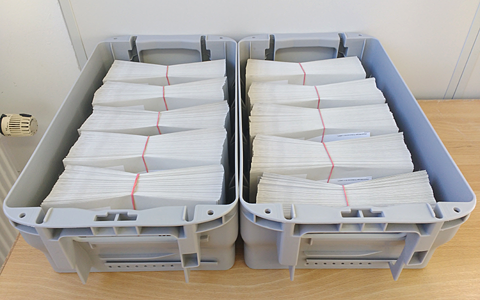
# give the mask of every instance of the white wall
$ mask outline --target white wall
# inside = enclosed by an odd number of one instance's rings
[[[78,67],[75,56],[57,0],[30,1],[26,0],[0,1],[0,113],[12,113],[25,112],[33,114],[39,120],[39,131],[34,137],[14,138],[2,137],[0,142],[5,144],[14,155],[18,168],[23,168],[29,158],[79,73]]]
[[[386,49],[400,73],[415,96],[424,99],[440,99],[444,97],[456,69],[460,56],[469,51],[462,51],[480,2],[479,0],[459,0],[455,1],[437,0],[408,0],[396,1],[374,0],[345,0],[341,1],[327,0],[270,0],[266,1],[250,0],[232,1],[205,0],[201,1],[187,0],[170,1],[164,0],[138,0],[133,4],[128,0],[69,0],[75,19],[75,24],[84,46],[87,57],[92,52],[96,44],[106,38],[117,35],[162,34],[205,34],[224,35],[237,39],[250,35],[264,33],[329,32],[359,32],[377,37]]]
[[[463,90],[462,98],[469,99],[478,99],[480,94],[480,56],[479,56],[476,61],[474,65],[473,70],[468,81],[464,91]]]

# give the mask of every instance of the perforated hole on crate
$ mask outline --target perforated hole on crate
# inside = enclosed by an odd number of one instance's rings
[[[166,262],[158,261],[152,262],[154,261],[146,262],[122,262],[114,261],[116,262],[108,261],[104,264],[110,269],[132,270],[147,269],[175,269],[182,266],[180,262]]]
[[[327,267],[336,268],[357,268],[374,267],[372,266],[379,267],[384,266],[389,261],[375,261],[345,260],[307,260],[305,264],[306,267],[321,268],[329,268]]]
[[[139,231],[141,235],[147,235],[168,236],[173,236],[175,237],[179,235],[179,228],[177,227],[157,227],[153,226],[149,227],[150,226],[139,227]]]

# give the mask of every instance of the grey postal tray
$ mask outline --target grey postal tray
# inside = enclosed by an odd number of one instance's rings
[[[241,235],[244,242],[246,264],[253,269],[268,269],[289,268],[292,280],[295,268],[313,269],[318,268],[390,268],[394,279],[398,278],[403,268],[422,268],[426,266],[436,248],[451,239],[466,220],[476,204],[475,195],[450,156],[390,59],[379,41],[373,37],[355,33],[316,33],[312,34],[278,34],[250,36],[239,41],[239,77],[241,82],[239,96],[241,109],[239,118],[240,172],[240,213]],[[285,216],[281,204],[256,204],[249,201],[248,186],[250,162],[251,158],[248,131],[248,110],[245,100],[245,67],[248,58],[299,62],[340,57],[357,56],[361,61],[369,77],[375,77],[378,87],[384,94],[412,156],[416,170],[427,170],[437,203],[435,210],[426,204],[417,204],[387,207],[376,207],[334,208],[317,205],[293,205],[291,216]]]
[[[43,252],[56,272],[77,272],[84,284],[90,272],[184,270],[187,282],[190,270],[225,270],[233,266],[235,255],[234,245],[238,232],[238,183],[237,176],[238,154],[235,136],[237,120],[236,79],[237,42],[225,36],[125,36],[112,38],[99,44],[93,52],[34,153],[4,202],[4,210],[13,225],[17,228],[28,243]],[[163,64],[174,64],[226,58],[231,122],[229,153],[229,169],[233,171],[227,176],[227,205],[197,205],[193,215],[187,215],[185,207],[163,207],[145,210],[115,210],[93,211],[80,209],[56,208],[46,211],[39,207],[64,169],[62,161],[78,137],[77,130],[92,111],[93,93],[101,86],[103,78],[115,59]]]

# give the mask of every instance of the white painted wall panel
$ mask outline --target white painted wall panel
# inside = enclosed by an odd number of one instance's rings
[[[79,74],[79,70],[57,0],[30,1],[26,0],[17,0],[13,1],[0,1],[0,113],[7,113],[27,112],[32,114],[39,120],[39,130],[35,136],[23,138],[3,138],[2,143],[15,155],[15,159],[18,163],[17,168],[21,169],[25,165],[74,81]]]
[[[472,72],[469,79],[466,87],[462,95],[463,100],[464,99],[479,99],[480,97],[480,56],[477,56],[477,60],[476,61]]]
[[[92,52],[96,43],[108,37],[118,35],[155,34],[209,34],[224,35],[239,39],[245,36],[260,33],[330,32],[351,31],[361,32],[379,38],[414,94],[418,98],[443,98],[479,3],[478,0],[445,1],[431,0],[417,1],[413,0],[397,1],[372,0],[360,1],[355,0],[335,1],[331,0],[313,1],[272,0],[268,1],[246,0],[238,1],[192,0],[166,1],[140,0],[135,2],[123,0],[70,0],[87,55]]]

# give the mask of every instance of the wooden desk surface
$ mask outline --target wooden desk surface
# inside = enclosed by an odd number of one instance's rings
[[[53,271],[44,255],[39,251],[30,246],[20,237],[17,241],[0,276],[0,299],[146,299],[177,298],[212,299],[220,298],[243,299],[376,299],[480,299],[480,210],[476,209],[451,241],[437,249],[426,268],[419,270],[404,270],[397,282],[393,281],[389,269],[373,270],[296,270],[295,281],[291,282],[287,270],[253,270],[248,268],[242,260],[243,252],[240,244],[237,248],[236,262],[233,268],[227,271],[192,271],[189,284],[185,284],[183,272],[90,273],[86,286],[82,284],[76,274],[60,274]],[[480,193],[480,100],[453,100],[445,101],[427,100],[419,102],[454,159],[475,192]]]

